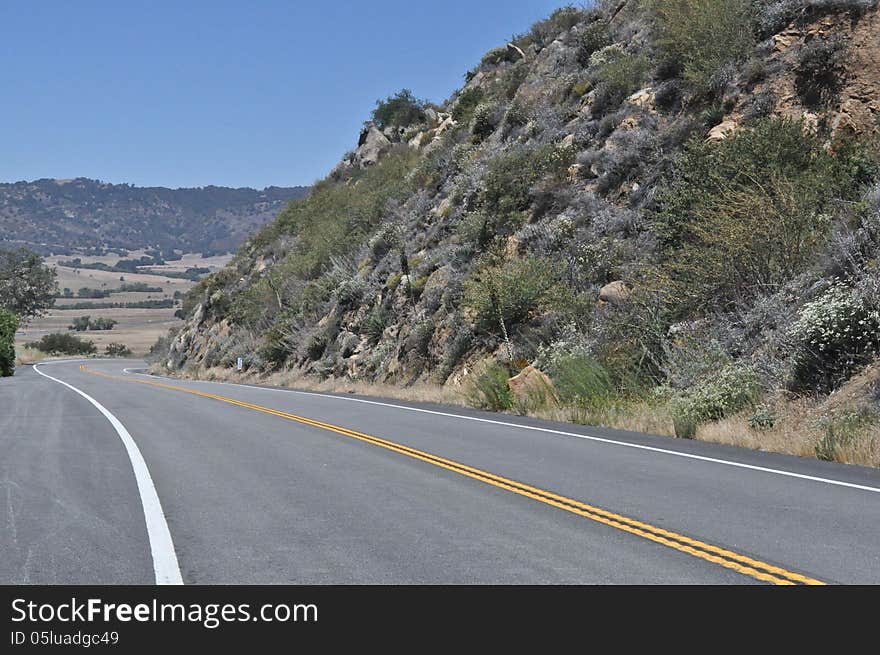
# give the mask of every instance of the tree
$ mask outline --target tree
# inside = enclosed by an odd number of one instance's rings
[[[380,129],[390,126],[405,128],[417,123],[424,122],[426,118],[425,110],[427,103],[416,98],[409,89],[403,89],[398,93],[383,100],[377,100],[372,116],[373,120]]]
[[[18,327],[18,318],[8,310],[0,308],[0,377],[9,376],[13,375],[15,359],[14,338],[15,333]]]
[[[70,330],[81,331],[85,331],[89,329],[90,324],[91,320],[90,316],[86,315],[74,319],[72,324],[67,328]]]
[[[0,250],[0,306],[16,315],[23,321],[41,315],[54,304],[57,293],[56,270],[45,266],[40,256],[33,252],[23,248],[18,250]]]

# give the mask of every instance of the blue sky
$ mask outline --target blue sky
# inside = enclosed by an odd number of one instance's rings
[[[0,182],[81,176],[145,186],[286,186],[310,183],[323,176],[356,141],[357,132],[378,98],[408,86],[417,95],[437,102],[449,96],[485,52],[544,17],[565,1],[457,0],[311,3],[276,0],[229,1],[5,1],[0,19],[0,87],[5,93],[0,108]]]

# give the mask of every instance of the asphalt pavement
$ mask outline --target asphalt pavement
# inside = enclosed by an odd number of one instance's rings
[[[153,377],[138,372],[144,363],[131,360],[89,360],[24,366],[0,385],[0,583],[154,583],[177,571],[183,584],[293,583],[624,584],[880,583],[880,471],[696,442],[425,404]]]

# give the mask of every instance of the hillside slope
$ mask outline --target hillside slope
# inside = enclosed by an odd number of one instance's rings
[[[153,248],[169,251],[174,248],[188,252],[228,252],[238,247],[245,238],[274,218],[290,200],[303,197],[309,189],[302,187],[286,188],[270,187],[261,191],[245,188],[236,189],[210,186],[196,189],[170,189],[158,187],[137,187],[126,184],[110,184],[84,178],[68,180],[43,179],[34,181],[0,184],[0,245],[23,245],[47,254],[69,254],[76,250],[95,247],[132,249]]]
[[[572,420],[620,425],[632,411],[652,413],[682,437],[739,417],[756,433],[776,429],[793,397],[820,402],[872,361],[880,348],[878,132],[880,128],[880,15],[873,1],[619,0],[589,10],[561,9],[526,33],[488,53],[449,101],[434,107],[403,93],[381,102],[354,149],[305,200],[293,203],[273,223],[244,245],[229,268],[200,283],[188,300],[190,315],[183,329],[157,350],[165,369],[195,372],[231,366],[239,356],[252,373],[273,372],[405,385],[427,381],[464,387],[474,405],[525,412],[551,409]],[[821,456],[878,463],[876,388],[864,384],[845,426],[815,423],[826,442]],[[529,366],[511,386],[506,379]]]

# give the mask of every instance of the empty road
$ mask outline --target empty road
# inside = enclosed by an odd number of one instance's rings
[[[0,379],[0,583],[94,584],[453,583],[773,584],[880,583],[880,475],[879,471],[713,445],[431,405],[152,377],[136,372],[145,365],[129,359],[45,363],[18,369],[14,378]]]

